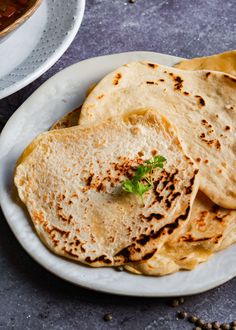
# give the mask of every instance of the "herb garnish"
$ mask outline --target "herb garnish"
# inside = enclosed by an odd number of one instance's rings
[[[166,158],[162,156],[156,156],[149,160],[146,160],[143,165],[139,165],[136,170],[134,177],[130,180],[127,180],[123,181],[122,185],[122,189],[127,192],[136,194],[137,195],[141,198],[142,202],[143,203],[144,203],[143,199],[143,195],[149,190],[153,188],[153,183],[151,175],[152,175],[154,169],[159,168],[163,168],[164,164],[163,164],[166,160]]]

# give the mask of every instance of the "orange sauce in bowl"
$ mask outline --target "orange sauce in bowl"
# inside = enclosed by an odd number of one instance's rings
[[[32,0],[0,0],[0,31],[4,30],[6,27],[10,25],[19,18],[23,15],[24,15],[26,11],[30,8],[32,4]]]

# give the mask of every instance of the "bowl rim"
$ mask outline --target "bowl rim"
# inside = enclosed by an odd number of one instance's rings
[[[6,26],[4,29],[0,31],[0,38],[4,37],[9,33],[13,31],[19,26],[25,22],[29,17],[31,17],[38,8],[42,2],[42,0],[34,0],[34,1],[27,11],[17,19],[13,21],[10,25]]]

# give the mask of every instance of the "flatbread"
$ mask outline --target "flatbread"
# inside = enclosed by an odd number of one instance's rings
[[[196,70],[207,70],[218,71],[230,74],[231,75],[236,76],[236,50],[232,50],[226,52],[205,57],[202,57],[184,60],[175,65],[174,67],[183,70],[193,71]],[[68,113],[60,119],[53,125],[51,129],[57,129],[74,126],[78,124],[80,113],[82,108],[80,107]],[[92,90],[96,87],[97,84],[94,84],[89,88],[86,96],[88,96]]]
[[[210,70],[219,71],[230,74],[234,76],[236,76],[236,50],[232,50],[226,52],[206,57],[196,58],[191,59],[182,61],[176,65],[174,66],[182,70]]]
[[[190,220],[186,227],[182,228],[173,235],[153,257],[146,261],[141,263],[135,263],[125,266],[125,269],[136,274],[153,275],[165,275],[176,272],[180,270],[192,270],[200,263],[207,261],[214,253],[226,248],[236,242],[236,211],[234,210],[224,209],[211,202],[203,193],[199,192],[194,202]]]
[[[82,106],[79,124],[84,125],[90,125],[111,116],[122,114],[146,107],[155,110],[160,111],[177,127],[179,136],[187,151],[198,164],[200,169],[200,189],[215,203],[226,208],[236,209],[236,132],[235,128],[236,116],[236,78],[226,74],[210,71],[186,71],[146,62],[136,62],[124,65],[102,79],[89,95]]]
[[[198,187],[198,170],[193,162],[184,152],[173,128],[165,118],[156,112],[144,111],[125,116],[109,119],[96,126],[83,128],[75,127],[47,132],[40,135],[24,152],[16,169],[14,181],[21,199],[26,206],[39,236],[46,245],[53,251],[58,254],[95,267],[120,265],[134,261],[148,260],[161,247],[171,234],[187,223]],[[149,190],[145,195],[144,206],[136,195],[124,192],[121,188],[121,184],[127,177],[132,176],[137,166],[158,153],[165,156],[167,160],[163,169],[154,170],[153,179],[154,189]]]

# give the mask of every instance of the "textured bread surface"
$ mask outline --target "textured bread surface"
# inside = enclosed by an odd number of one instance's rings
[[[74,127],[51,131],[42,134],[32,142],[22,155],[15,170],[15,182],[19,195],[29,212],[37,232],[44,243],[56,253],[90,265],[95,267],[104,266],[120,265],[135,261],[147,260],[161,247],[171,234],[187,223],[191,212],[191,208],[198,188],[198,170],[195,164],[186,154],[182,148],[175,130],[165,118],[157,112],[143,110],[134,114],[110,119],[93,127]],[[121,187],[124,180],[133,176],[137,166],[158,154],[164,156],[167,160],[163,169],[156,169],[153,173],[153,188],[145,194],[144,205],[136,195],[124,192]]]
[[[83,104],[79,121],[80,125],[91,125],[108,117],[120,115],[145,108],[159,111],[163,114],[177,127],[179,136],[187,151],[198,164],[200,171],[200,189],[215,203],[226,208],[236,209],[236,131],[235,127],[236,117],[236,78],[227,74],[213,71],[185,71],[147,62],[136,62],[124,65],[102,79],[92,91]]]

